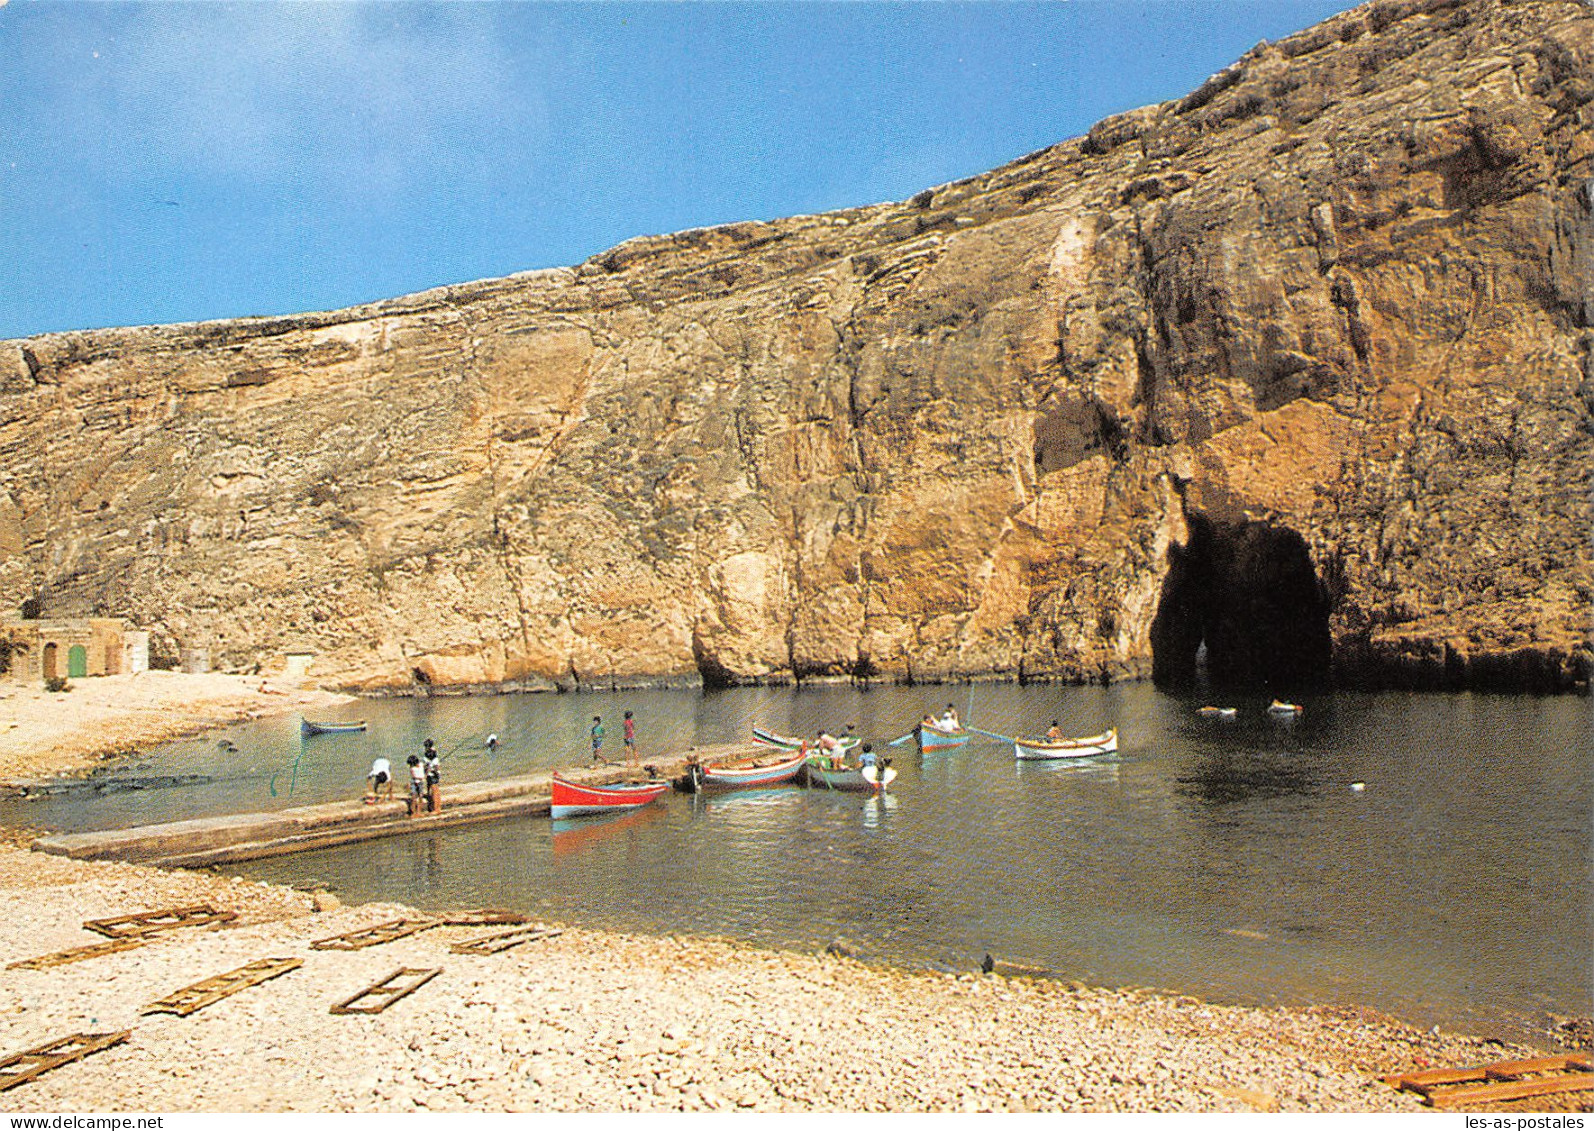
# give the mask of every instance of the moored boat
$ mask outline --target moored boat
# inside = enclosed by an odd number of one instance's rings
[[[1268,714],[1277,717],[1295,717],[1303,713],[1304,708],[1297,704],[1273,699],[1267,709]]]
[[[700,786],[707,789],[743,788],[775,785],[793,780],[801,771],[808,753],[800,748],[790,756],[766,761],[749,760],[725,765],[699,767]]]
[[[1198,717],[1210,719],[1231,720],[1237,717],[1237,709],[1232,707],[1202,706],[1195,711]]]
[[[1118,747],[1117,730],[1113,728],[1097,735],[1080,738],[1053,739],[1035,738],[1014,738],[1015,756],[1021,760],[1047,760],[1088,757],[1116,752]]]
[[[860,769],[841,769],[827,768],[822,764],[827,760],[819,756],[809,755],[804,767],[807,784],[811,787],[845,791],[884,791],[898,775],[894,767],[866,766]]]
[[[965,746],[972,738],[972,732],[961,729],[949,731],[920,722],[914,732],[921,754],[950,750]]]
[[[306,719],[301,719],[301,734],[306,735],[363,732],[367,730],[367,723],[363,720],[348,722],[316,722]]]
[[[760,727],[753,727],[754,742],[786,751],[800,751],[806,746],[811,747],[816,744],[804,739],[781,735]],[[836,738],[839,748],[848,752],[860,744],[861,739],[853,734]]]
[[[568,781],[556,773],[552,779],[552,793],[550,816],[556,820],[593,813],[611,813],[640,807],[658,799],[671,787],[667,781],[602,785],[587,785]]]

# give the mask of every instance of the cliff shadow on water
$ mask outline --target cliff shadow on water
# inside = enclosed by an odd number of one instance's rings
[[[1329,625],[1330,599],[1302,537],[1291,529],[1257,521],[1226,523],[1198,513],[1189,515],[1189,544],[1169,547],[1169,566],[1151,630],[1154,678],[1160,686],[1193,686],[1203,673],[1213,686],[1285,691],[1311,689],[1327,684],[1331,671],[1332,641]]]

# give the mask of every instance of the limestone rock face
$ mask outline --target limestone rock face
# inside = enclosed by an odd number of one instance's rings
[[[156,648],[205,647],[223,666],[274,668],[288,650],[316,652],[314,676],[354,688],[595,682],[667,675],[729,681],[829,674],[1107,678],[1189,674],[1203,642],[1211,669],[1262,682],[1322,678],[1444,686],[1565,686],[1588,677],[1594,384],[1594,18],[1572,0],[1382,0],[1250,53],[1184,99],[1104,120],[1086,136],[900,203],[634,240],[584,263],[315,315],[48,335],[0,345],[0,604],[39,596],[48,615],[122,614],[156,630]]]

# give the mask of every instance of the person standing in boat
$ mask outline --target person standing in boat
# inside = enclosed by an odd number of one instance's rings
[[[623,728],[623,740],[626,757],[628,763],[634,764],[636,759],[635,724],[632,711],[626,709],[624,713]]]
[[[390,762],[386,757],[378,756],[373,762],[367,777],[370,787],[370,792],[365,803],[375,803],[381,787],[386,786],[388,800],[392,799],[394,786],[392,780]]]
[[[1048,730],[1046,731],[1045,738],[1049,740],[1059,740],[1064,737],[1058,720],[1053,720]]]
[[[440,784],[441,770],[440,756],[429,740],[425,753],[423,768],[425,777],[427,805],[428,811],[436,812],[441,810]]]
[[[593,723],[590,732],[592,751],[592,761],[597,762],[603,762],[607,764],[606,760],[602,758],[602,747],[605,736],[605,731],[602,725],[601,716],[594,716]]]
[[[945,732],[952,733],[961,729],[958,715],[953,704],[949,702],[939,721],[939,728]]]

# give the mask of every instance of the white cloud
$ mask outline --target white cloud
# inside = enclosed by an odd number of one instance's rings
[[[309,163],[322,175],[404,182],[408,169],[481,133],[503,128],[541,134],[545,110],[537,94],[526,95],[517,73],[538,74],[537,61],[514,58],[494,5],[241,4],[237,5],[154,5],[123,9],[114,34],[96,44],[111,72],[105,79],[70,87],[68,121],[126,174],[159,176],[195,173],[270,181],[300,179]]]

